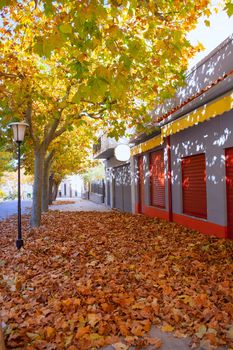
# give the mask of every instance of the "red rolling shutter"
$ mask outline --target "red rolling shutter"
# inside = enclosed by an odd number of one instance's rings
[[[182,161],[182,178],[183,200],[183,212],[186,214],[202,218],[207,218],[207,209],[206,186],[206,171],[205,154],[200,154],[195,156],[185,157]]]
[[[227,212],[228,230],[228,234],[229,238],[233,238],[233,148],[230,148],[226,149],[226,178],[227,198]]]
[[[139,180],[139,212],[143,213],[144,199],[144,178],[143,161],[143,156],[139,156],[138,161]]]
[[[151,205],[156,207],[165,208],[165,184],[164,163],[164,151],[163,149],[154,152],[150,154],[150,169],[151,191]]]

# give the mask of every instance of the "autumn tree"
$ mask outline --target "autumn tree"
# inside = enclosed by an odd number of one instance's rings
[[[8,141],[5,130],[1,127],[1,116],[0,118],[0,181],[1,183],[1,178],[4,172],[12,169],[12,154],[8,146]]]
[[[172,96],[179,85],[183,83],[185,70],[189,59],[199,48],[192,47],[186,38],[187,33],[194,28],[199,17],[203,14],[210,15],[210,0],[166,1],[134,0],[104,1],[100,0],[82,1],[72,0],[54,1],[50,0],[40,1],[15,1],[0,1],[1,14],[3,19],[0,29],[1,34],[0,79],[1,108],[3,113],[5,124],[12,119],[12,115],[19,120],[25,119],[28,123],[30,136],[28,142],[35,152],[32,221],[33,226],[40,226],[43,174],[45,161],[50,145],[72,125],[78,126],[86,117],[95,122],[100,120],[102,128],[107,130],[109,135],[116,137],[123,135],[126,127],[136,126],[139,131],[154,121],[150,113],[155,103]],[[226,9],[229,13],[229,1],[226,1]]]
[[[42,211],[48,211],[48,206],[56,197],[59,185],[65,176],[78,173],[85,172],[88,167],[93,166],[96,162],[91,157],[93,145],[93,140],[95,140],[95,129],[92,124],[90,128],[91,121],[87,119],[78,127],[73,127],[72,130],[67,131],[51,143],[45,156],[43,174],[42,199]],[[34,156],[33,151],[28,150],[27,157],[24,162],[24,166],[26,166],[27,173],[34,174],[34,167],[33,160]]]
[[[52,203],[56,198],[59,186],[62,180],[68,175],[85,173],[88,169],[96,163],[96,161],[93,161],[90,156],[90,147],[78,144],[83,147],[82,149],[75,147],[73,144],[69,147],[68,152],[60,153],[55,153],[58,155],[53,160],[50,169],[49,176],[48,187],[43,186],[43,189],[47,190],[47,195],[45,192],[42,196],[42,209],[46,212],[48,208],[48,204],[52,204]]]

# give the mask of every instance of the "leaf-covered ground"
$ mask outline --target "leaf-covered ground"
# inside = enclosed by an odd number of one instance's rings
[[[29,229],[28,216],[23,218],[24,228],[25,248],[18,253],[15,248],[15,238],[17,230],[15,218],[0,222],[0,292],[0,313],[8,349],[83,349],[93,349],[109,344],[118,343],[123,336],[126,344],[137,344],[140,350],[144,345],[141,339],[149,330],[152,324],[161,326],[163,331],[173,331],[176,336],[191,335],[195,344],[204,339],[207,344],[233,346],[233,242],[207,237],[178,225],[140,215],[136,216],[114,212],[80,212],[72,213],[50,212],[44,216],[40,229]],[[160,341],[156,340],[153,348],[160,348]],[[146,339],[145,344],[153,343],[152,339]],[[128,349],[124,347],[119,345],[119,349]]]

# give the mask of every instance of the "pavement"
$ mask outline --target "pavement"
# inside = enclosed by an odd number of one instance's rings
[[[51,210],[68,211],[96,211],[101,212],[108,211],[112,210],[102,204],[97,204],[88,200],[87,200],[80,198],[64,198],[63,199],[59,199],[55,200],[58,202],[58,201],[62,203],[62,201],[75,201],[75,203],[71,204],[67,204],[61,205],[63,204],[56,205],[52,205],[48,208]]]
[[[110,209],[105,206],[101,204],[97,204],[92,202],[91,201],[79,198],[64,198],[60,199],[55,200],[60,201],[62,204],[62,201],[75,201],[75,203],[73,204],[66,204],[52,205],[48,208],[51,210],[68,211],[109,211]],[[0,202],[0,220],[6,219],[11,216],[17,214],[17,200],[9,200],[11,201],[6,201]],[[21,207],[22,214],[29,214],[32,204],[32,200],[22,200],[21,205],[22,209]]]
[[[160,350],[191,350],[191,339],[187,337],[188,338],[178,338],[173,336],[172,333],[163,332],[158,328],[153,326],[152,325],[151,330],[148,334],[149,337],[153,338],[160,339],[162,343],[161,347],[148,346],[145,348],[141,348],[139,349],[141,350],[153,350],[158,348]],[[135,350],[140,348],[131,347],[127,348],[121,347],[114,347],[114,345],[110,345],[102,348],[99,350],[112,350],[119,349],[126,350],[124,349],[131,350]],[[197,349],[198,350],[205,350],[209,349],[206,347],[202,347],[202,346]],[[124,343],[123,339],[121,343]]]

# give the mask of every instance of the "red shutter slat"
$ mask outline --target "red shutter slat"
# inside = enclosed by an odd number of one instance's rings
[[[183,213],[194,216],[203,218],[207,218],[207,211],[206,188],[206,170],[205,155],[203,154],[187,157],[182,159],[182,178],[183,200]]]
[[[228,232],[229,238],[233,238],[233,148],[230,148],[226,149],[226,178],[227,198],[227,214],[228,228]]]
[[[143,162],[143,156],[139,156],[138,161],[139,180],[139,212],[143,213],[144,199],[144,179]]]
[[[150,170],[151,192],[151,205],[156,207],[165,208],[165,185],[164,164],[164,151],[163,149],[154,152],[150,154]]]

